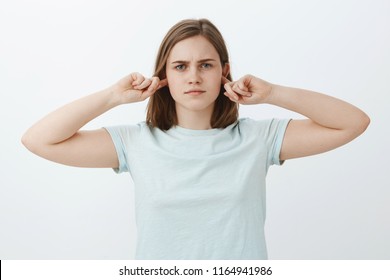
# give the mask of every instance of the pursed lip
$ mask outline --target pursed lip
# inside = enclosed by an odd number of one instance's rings
[[[198,89],[193,89],[191,90],[183,92],[186,94],[193,93],[203,93],[206,91]]]

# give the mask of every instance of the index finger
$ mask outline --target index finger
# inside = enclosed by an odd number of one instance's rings
[[[158,87],[158,89],[162,88],[168,85],[167,79],[164,79],[160,81]]]
[[[221,76],[221,84],[224,84],[232,82],[226,78],[227,77]]]

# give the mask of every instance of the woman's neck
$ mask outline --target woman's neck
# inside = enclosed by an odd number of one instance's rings
[[[209,110],[196,111],[190,110],[186,110],[183,108],[176,108],[176,110],[178,121],[178,126],[189,129],[200,130],[205,130],[210,129],[212,128],[210,123],[211,117],[213,111]]]

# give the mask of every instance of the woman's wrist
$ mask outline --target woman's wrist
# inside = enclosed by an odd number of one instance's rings
[[[125,103],[121,97],[121,95],[119,92],[119,90],[116,85],[113,85],[103,90],[102,93],[105,97],[107,101],[107,103],[110,109],[123,104]]]
[[[270,89],[268,94],[264,101],[264,103],[268,104],[277,105],[277,97],[278,93],[281,89],[281,86],[279,85],[270,83]]]

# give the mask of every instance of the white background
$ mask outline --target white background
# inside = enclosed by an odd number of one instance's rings
[[[86,169],[63,166],[40,158],[27,151],[20,143],[21,136],[28,127],[49,112],[66,103],[109,86],[130,72],[137,71],[150,77],[159,44],[169,28],[181,19],[206,17],[215,23],[224,36],[230,52],[233,79],[249,73],[274,83],[316,90],[345,100],[364,110],[371,117],[371,124],[364,134],[349,144],[326,154],[287,161],[282,167],[271,167],[267,180],[267,211],[266,234],[270,259],[390,259],[390,215],[389,142],[390,96],[390,2],[384,0],[348,1],[252,1],[248,0],[232,1],[173,1],[116,1],[100,0],[34,1],[11,0],[0,3],[0,120],[1,124],[0,187],[0,259],[132,259],[135,255],[135,233],[133,185],[129,174],[116,175],[111,169]],[[136,123],[145,119],[146,101],[116,108],[89,123],[85,128],[98,128],[104,125]],[[240,106],[240,116],[258,119],[273,117],[303,117],[287,110],[265,105]]]

